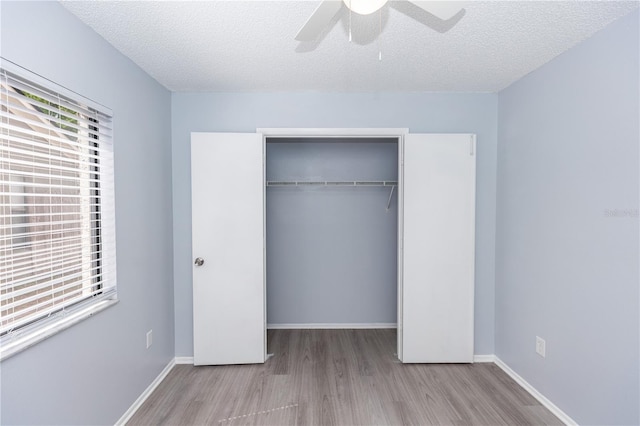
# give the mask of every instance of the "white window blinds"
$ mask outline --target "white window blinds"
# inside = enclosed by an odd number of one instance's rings
[[[6,62],[0,70],[0,195],[1,199],[0,234],[0,334],[3,339],[43,321],[54,321],[72,311],[107,298],[114,298],[116,288],[113,165],[113,150],[111,134],[111,113],[78,95],[30,73],[9,71]]]

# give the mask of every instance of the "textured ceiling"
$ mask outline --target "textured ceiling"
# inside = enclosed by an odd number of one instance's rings
[[[437,32],[388,5],[378,13],[366,16],[351,14],[353,41],[348,40],[349,14],[345,6],[318,41],[302,43],[294,40],[296,33],[316,8],[318,1],[235,1],[181,2],[63,1],[64,6],[171,91],[332,91],[336,92],[397,91],[497,92],[537,68],[638,6],[638,1],[467,1],[458,3],[466,8],[466,14],[458,24],[446,33]]]

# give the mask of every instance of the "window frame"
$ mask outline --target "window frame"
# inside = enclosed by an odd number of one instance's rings
[[[98,254],[94,259],[92,254],[89,270],[97,268],[98,272],[92,274],[101,278],[96,282],[101,288],[100,292],[92,294],[67,305],[59,304],[59,308],[54,312],[43,315],[26,324],[22,324],[0,336],[0,362],[67,328],[88,318],[118,302],[116,264],[114,165],[113,156],[114,152],[112,132],[113,114],[110,109],[56,83],[30,71],[0,56],[0,78],[6,82],[5,73],[18,79],[27,82],[45,93],[57,95],[61,99],[66,99],[83,108],[93,111],[100,119],[86,118],[89,122],[93,121],[97,123],[97,128],[91,128],[91,124],[86,125],[91,129],[85,139],[96,139],[93,143],[87,140],[87,152],[99,158],[92,160],[97,165],[85,171],[90,177],[88,203],[81,201],[80,206],[89,207],[89,222],[96,222],[90,228],[89,246],[99,244],[98,250],[88,252]],[[0,138],[11,135],[10,131],[0,127]],[[84,242],[76,250],[82,252],[86,244]],[[90,131],[101,132],[100,136]],[[0,101],[3,105],[5,101],[3,97]],[[86,266],[82,266],[82,271],[86,271]],[[10,210],[9,217],[15,214]],[[1,117],[3,124],[7,119]]]

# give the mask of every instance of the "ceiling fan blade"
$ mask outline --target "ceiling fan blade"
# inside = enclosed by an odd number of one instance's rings
[[[343,4],[342,0],[324,0],[319,5],[296,35],[295,40],[300,41],[313,41],[324,31],[326,26],[330,23],[332,19],[340,10]]]
[[[464,2],[454,1],[418,1],[408,0],[409,2],[440,19],[444,21],[447,21],[457,15],[463,9],[462,4]]]
[[[419,1],[406,0],[402,1],[394,1],[390,3],[395,9],[402,13],[440,33],[445,33],[455,26],[462,18],[467,11],[461,7],[463,2],[452,1],[448,2],[442,1]]]

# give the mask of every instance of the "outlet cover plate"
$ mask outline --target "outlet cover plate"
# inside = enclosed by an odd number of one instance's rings
[[[546,355],[546,341],[538,336],[536,336],[536,353],[543,357],[543,359]]]

